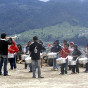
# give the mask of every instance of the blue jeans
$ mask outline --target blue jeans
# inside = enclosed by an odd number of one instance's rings
[[[66,63],[62,64],[61,65],[61,73],[64,74],[64,73],[67,74],[68,66],[68,61],[66,59]]]
[[[33,77],[36,77],[36,68],[38,68],[38,77],[41,77],[41,61],[39,60],[32,60],[32,65]]]
[[[8,75],[7,67],[8,61],[8,56],[3,57],[5,56],[0,56],[0,74],[2,74],[2,66],[4,66],[4,71],[4,75]],[[4,62],[4,65],[3,64]]]
[[[29,66],[31,73],[32,71],[32,63],[30,63]]]
[[[54,58],[53,61],[53,69],[59,69],[59,64],[57,64],[57,60],[55,59],[59,58],[59,54],[57,54],[57,58]]]

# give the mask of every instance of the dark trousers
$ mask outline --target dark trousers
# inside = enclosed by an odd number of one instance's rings
[[[78,74],[79,72],[79,63],[77,61],[76,65],[72,66],[72,72],[75,73],[75,70]]]
[[[4,75],[7,75],[8,74],[7,67],[8,61],[8,57],[6,56],[7,57],[0,56],[0,74],[2,74],[2,66],[4,66]],[[3,63],[4,63],[4,64],[3,65]]]
[[[63,73],[67,74],[68,66],[68,61],[65,62],[67,63],[62,64],[61,67],[61,74],[65,74]]]
[[[86,63],[86,71],[88,71],[88,63]]]
[[[16,61],[16,55],[14,58],[10,58],[10,63],[11,69],[12,71],[14,67],[15,70],[17,68]]]
[[[29,66],[31,73],[32,71],[32,64],[33,63],[27,64],[25,62],[25,69],[27,69],[28,64]]]

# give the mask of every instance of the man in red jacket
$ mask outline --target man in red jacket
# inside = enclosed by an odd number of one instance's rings
[[[10,54],[14,54],[14,57],[12,58],[10,58],[10,62],[11,70],[13,70],[13,66],[15,70],[17,68],[16,61],[16,53],[20,51],[19,50],[15,43],[15,41],[13,41],[13,43],[9,48],[8,50]]]

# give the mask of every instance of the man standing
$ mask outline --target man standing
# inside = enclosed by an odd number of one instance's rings
[[[10,41],[7,41],[6,38],[6,34],[4,33],[1,34],[0,47],[0,75],[2,75],[2,66],[4,66],[4,72],[4,76],[8,76],[7,66],[8,60],[8,45],[10,45],[14,42]],[[4,62],[4,65],[3,64]]]
[[[61,51],[61,46],[59,44],[59,40],[56,40],[53,47],[51,48],[51,52],[53,52],[57,53],[57,58],[54,58],[53,61],[53,69],[51,70],[57,71],[59,68],[59,63],[58,65],[56,59],[59,58],[59,54]]]
[[[41,76],[41,64],[40,57],[40,53],[44,48],[42,45],[37,42],[38,40],[38,38],[36,36],[34,37],[33,38],[34,43],[32,45],[31,43],[30,49],[32,60],[32,64],[33,74],[33,78],[36,78],[36,69],[38,66],[38,78],[45,78]]]

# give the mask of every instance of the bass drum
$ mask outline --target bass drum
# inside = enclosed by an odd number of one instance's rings
[[[53,66],[53,59],[48,59],[48,64],[49,66]]]

